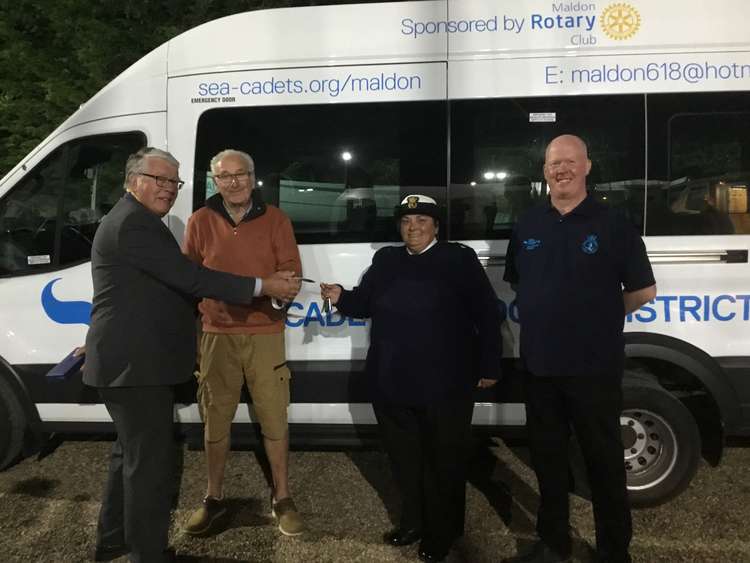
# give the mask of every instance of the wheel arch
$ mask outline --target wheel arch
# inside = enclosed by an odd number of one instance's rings
[[[673,337],[659,334],[634,332],[625,334],[625,355],[630,360],[652,362],[671,366],[690,376],[704,391],[704,397],[696,398],[688,393],[682,398],[699,424],[703,446],[703,457],[712,465],[718,465],[722,456],[725,436],[731,434],[740,425],[742,418],[741,407],[731,382],[717,361],[700,349],[688,343]],[[655,382],[673,392],[665,382],[670,377],[659,373],[658,365],[647,370],[656,378]]]
[[[647,358],[663,361],[677,366],[695,377],[709,393],[716,404],[725,431],[730,431],[738,426],[741,420],[741,408],[731,383],[721,367],[713,358],[700,349],[684,341],[668,336],[659,334],[634,332],[625,334],[625,353],[627,358]]]

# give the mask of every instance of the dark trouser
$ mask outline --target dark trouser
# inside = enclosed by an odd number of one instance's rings
[[[394,476],[402,501],[401,527],[407,529],[414,528],[422,530],[422,548],[439,555],[447,553],[455,539],[464,533],[466,472],[470,447],[473,400],[469,400],[447,401],[421,407],[408,407],[379,403],[373,405],[385,449],[391,461]]]
[[[626,479],[619,418],[622,408],[621,378],[609,376],[593,377],[537,377],[529,374],[525,379],[527,418],[532,461],[539,485],[541,498],[537,519],[537,533],[542,540],[561,555],[568,555],[571,551],[571,541],[569,533],[569,482],[568,445],[571,424],[581,446],[591,488],[598,554],[608,562],[629,562],[628,548],[632,535],[631,517],[626,487]]]
[[[97,544],[129,544],[132,550],[129,558],[135,563],[157,563],[170,560],[164,552],[167,548],[172,493],[174,489],[175,467],[175,450],[173,428],[173,388],[168,386],[99,388],[99,392],[115,424],[117,438],[112,450],[108,478],[98,522]]]

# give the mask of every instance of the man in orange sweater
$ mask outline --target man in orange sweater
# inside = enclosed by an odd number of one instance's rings
[[[290,495],[288,484],[288,413],[290,372],[286,364],[284,338],[284,311],[275,309],[270,299],[261,297],[248,306],[235,305],[212,299],[203,299],[199,306],[202,317],[198,401],[204,425],[204,438],[209,482],[203,504],[193,513],[185,527],[187,534],[202,535],[215,531],[217,522],[226,511],[223,495],[224,472],[230,444],[230,426],[238,405],[243,381],[247,384],[263,436],[265,450],[270,463],[273,480],[272,507],[280,531],[286,535],[300,535],[304,529],[304,524]],[[301,262],[290,219],[280,210],[263,202],[259,191],[255,191],[255,173],[253,159],[244,152],[228,149],[217,154],[210,162],[217,193],[189,218],[183,250],[191,259],[207,267],[259,278],[280,270],[289,270],[301,275]]]

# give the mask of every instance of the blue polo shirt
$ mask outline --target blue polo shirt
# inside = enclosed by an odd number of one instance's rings
[[[602,204],[589,195],[575,209],[562,216],[549,202],[529,210],[518,221],[510,241],[506,258],[505,280],[516,286],[518,311],[521,330],[520,351],[528,371],[539,376],[577,376],[622,375],[624,360],[624,304],[622,292],[638,290],[656,284],[642,239],[633,225],[617,211]]]

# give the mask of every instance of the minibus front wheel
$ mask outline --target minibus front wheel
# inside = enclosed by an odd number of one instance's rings
[[[18,459],[22,451],[27,421],[23,408],[14,389],[0,373],[0,470],[4,469]]]
[[[632,506],[637,507],[653,506],[664,503],[684,491],[696,473],[701,455],[701,438],[696,422],[688,408],[678,398],[656,383],[641,385],[623,385],[623,410],[620,417],[628,491]]]

